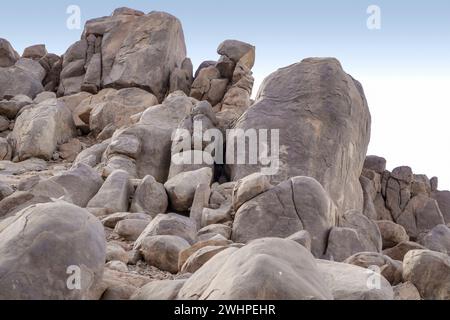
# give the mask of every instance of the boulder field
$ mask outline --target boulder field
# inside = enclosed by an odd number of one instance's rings
[[[371,115],[362,84],[350,76],[336,58],[307,58],[275,71],[265,79],[255,100],[251,100],[254,80],[252,71],[257,57],[255,45],[236,40],[226,40],[217,46],[218,59],[204,61],[196,70],[188,57],[182,25],[176,17],[163,12],[146,13],[121,7],[108,16],[87,21],[80,39],[61,56],[47,52],[44,44],[30,46],[20,55],[6,39],[0,39],[0,299],[167,300],[396,300],[450,300],[450,191],[439,191],[438,178],[415,173],[407,165],[388,172],[385,158],[367,155],[371,132]]]

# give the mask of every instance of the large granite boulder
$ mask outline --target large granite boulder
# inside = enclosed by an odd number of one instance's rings
[[[0,68],[4,68],[13,66],[20,57],[18,53],[17,53],[7,39],[0,38]]]
[[[330,230],[336,223],[336,210],[330,198],[324,189],[315,179],[307,177],[294,177],[244,203],[237,212],[233,226],[232,240],[241,243],[247,243],[252,240],[267,237],[275,237],[286,238],[301,230],[308,230],[312,237],[312,252],[317,257],[322,257],[325,252]]]
[[[186,55],[186,49],[182,27],[180,21],[172,15],[162,12],[152,12],[146,15],[132,10],[114,11],[112,16],[105,17],[89,20],[85,26],[82,39],[71,47],[64,55],[64,67],[61,74],[61,85],[59,89],[60,94],[66,95],[78,92],[82,90],[94,93],[102,88],[111,87],[118,88],[137,87],[142,88],[154,94],[161,102],[168,91],[171,72],[178,67],[181,67]]]
[[[187,280],[178,295],[178,299],[203,300],[308,300],[314,299],[327,300],[333,299],[331,294],[318,270],[315,260],[309,251],[294,241],[274,238],[258,239],[240,249],[231,247],[217,254]]]
[[[188,97],[183,93],[178,91],[168,96],[161,105],[154,106],[146,110],[142,115],[138,123],[126,128],[123,128],[115,132],[111,142],[111,146],[121,140],[129,140],[129,137],[138,141],[140,145],[140,152],[132,154],[127,153],[125,156],[135,162],[137,178],[143,178],[148,175],[153,176],[158,183],[165,183],[169,174],[171,159],[172,136],[174,132],[183,118],[190,114],[197,101]],[[124,155],[123,152],[113,149],[108,155],[108,163],[116,155]]]
[[[370,138],[371,118],[362,87],[359,83],[346,73],[336,59],[321,59],[311,58],[279,70],[266,78],[260,89],[256,102],[239,120],[235,126],[236,129],[279,129],[280,144],[279,171],[273,176],[274,182],[280,182],[295,176],[310,176],[320,182],[336,204],[341,214],[351,209],[363,210],[363,196],[359,179],[363,166]],[[237,180],[261,169],[262,165],[240,165],[230,164],[232,180]]]
[[[72,117],[70,110],[66,108],[64,104],[54,99],[50,99],[24,111],[20,115],[17,119],[9,141],[14,148],[14,154],[21,161],[34,157],[50,160],[58,145],[66,142],[73,137],[76,136],[76,132]]]
[[[106,247],[104,230],[101,223],[84,209],[61,201],[61,202],[42,204],[26,208],[10,220],[9,224],[0,230],[0,254],[2,258],[0,262],[0,299],[51,300],[89,299],[91,291],[98,285],[102,279],[106,255]]]

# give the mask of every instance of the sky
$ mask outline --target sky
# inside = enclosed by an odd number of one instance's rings
[[[264,78],[277,69],[310,57],[337,57],[346,71],[362,83],[368,100],[372,116],[372,136],[368,153],[386,157],[389,170],[402,165],[412,166],[414,172],[440,177],[440,189],[450,189],[450,100],[448,94],[450,90],[450,0],[417,0],[411,1],[393,0],[317,0],[313,1],[291,0],[221,0],[140,0],[128,1],[44,0],[38,1],[16,0],[3,2],[0,14],[0,37],[8,39],[20,54],[26,46],[39,43],[45,43],[49,52],[61,54],[74,42],[80,38],[82,30],[70,30],[65,26],[69,15],[65,12],[71,4],[80,7],[82,24],[88,19],[110,15],[115,8],[125,6],[148,12],[155,10],[168,12],[178,17],[182,22],[189,56],[197,67],[203,60],[213,60],[219,57],[215,50],[224,39],[237,39],[254,44],[257,49],[257,60],[254,68],[255,92]],[[367,12],[368,7],[373,5],[380,9],[380,29],[369,29],[366,22],[373,14]]]

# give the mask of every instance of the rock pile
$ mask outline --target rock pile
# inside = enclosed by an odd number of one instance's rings
[[[0,39],[0,299],[9,299],[305,299],[360,299],[387,300],[450,299],[450,191],[438,191],[438,179],[412,173],[408,166],[386,171],[386,159],[367,155],[372,120],[361,84],[348,75],[335,58],[310,58],[272,73],[264,82],[255,101],[251,100],[256,47],[237,40],[225,40],[218,48],[219,60],[203,62],[195,73],[186,52],[182,26],[177,18],[162,12],[145,13],[121,7],[110,16],[87,21],[81,39],[70,47],[62,57],[47,52],[44,45],[29,46],[20,57],[7,40]],[[279,155],[278,159],[242,164],[235,160],[240,156],[252,159],[251,146],[234,153],[235,136],[224,136],[231,128],[243,132],[252,143]],[[264,130],[279,137],[278,145],[264,145],[262,136],[251,137],[251,130]],[[273,174],[263,173],[267,164],[275,165]]]

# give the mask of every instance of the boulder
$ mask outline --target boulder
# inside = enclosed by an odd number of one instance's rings
[[[83,164],[78,164],[68,171],[65,171],[48,179],[43,180],[37,183],[30,191],[34,196],[39,197],[39,196],[63,200],[74,204],[81,207],[85,207],[88,203],[97,193],[102,186],[103,180],[97,172],[88,166]]]
[[[110,228],[114,229],[119,222],[125,220],[131,219],[136,220],[144,220],[150,223],[152,219],[150,216],[144,213],[136,213],[122,212],[118,212],[120,213],[115,213],[102,218],[102,222],[104,226]]]
[[[107,262],[114,261],[120,261],[126,264],[127,264],[129,260],[127,252],[125,251],[123,247],[116,243],[111,242],[113,243],[108,243],[107,247],[106,248],[106,260]]]
[[[171,207],[175,210],[179,212],[184,212],[188,211],[191,207],[193,202],[196,190],[199,185],[205,184],[210,185],[213,178],[213,174],[211,168],[204,168],[196,171],[186,172],[180,174],[171,179],[164,184],[166,190],[169,197]]]
[[[406,231],[402,226],[391,221],[376,221],[376,225],[377,224],[380,231],[383,242],[383,249],[386,249],[394,247],[400,243],[409,241],[409,237]]]
[[[95,92],[101,88],[112,87],[117,89],[133,87],[142,88],[154,94],[161,102],[169,89],[169,82],[172,71],[181,66],[186,56],[186,50],[181,22],[173,16],[166,13],[154,11],[148,14],[115,14],[111,16],[94,19],[87,21],[81,40],[73,45],[64,55],[64,62],[59,90],[61,96],[79,92],[82,88],[91,92]],[[127,13],[135,10],[126,9]]]
[[[236,123],[235,128],[244,130],[253,129],[279,130],[280,148],[279,163],[272,161],[272,169],[278,169],[272,179],[275,184],[295,176],[307,176],[315,178],[322,185],[336,205],[340,214],[352,209],[363,210],[363,196],[359,179],[364,163],[370,136],[371,118],[362,87],[358,82],[344,72],[339,62],[334,59],[318,59],[312,58],[279,70],[268,77],[261,87],[256,101]],[[229,163],[232,179],[236,181],[262,169],[262,165],[240,165]],[[233,146],[227,147],[227,157],[233,158],[229,150],[234,150]],[[229,146],[235,144],[228,142]]]
[[[367,156],[364,163],[364,168],[367,169],[372,170],[377,173],[379,174],[383,174],[386,170],[387,161],[384,158],[376,156]]]
[[[157,98],[152,94],[138,88],[128,88],[109,93],[101,103],[92,104],[92,110],[89,119],[89,125],[90,129],[94,134],[98,134],[110,125],[119,128],[123,126],[127,126],[132,124],[130,120],[131,116],[142,112],[149,108],[158,104]]]
[[[398,244],[394,247],[384,250],[383,253],[384,255],[388,256],[394,260],[401,261],[403,261],[405,256],[409,251],[416,250],[422,250],[426,249],[426,248],[419,244],[414,242],[406,241],[407,242],[402,242]]]
[[[207,246],[198,250],[189,257],[180,270],[180,273],[194,273],[217,254],[228,248],[227,246]]]
[[[423,246],[433,251],[435,251],[450,255],[450,228],[445,225],[439,225],[434,228],[419,241]]]
[[[127,212],[129,207],[129,200],[131,191],[131,187],[129,181],[129,177],[128,173],[122,170],[116,170],[109,176],[102,186],[98,192],[89,202],[87,206],[89,208],[100,208],[105,209],[107,214],[110,214],[118,212]]]
[[[389,257],[379,253],[371,252],[362,252],[348,258],[343,262],[345,263],[357,266],[368,269],[374,270],[373,267],[378,267],[381,274],[385,279],[389,281],[391,285],[396,285],[402,282],[402,263],[399,261],[395,261]]]
[[[226,40],[220,44],[217,51],[219,55],[225,56],[235,63],[238,63],[242,58],[250,53],[250,58],[248,62],[248,66],[251,70],[255,62],[255,47],[250,44],[241,41],[235,40]]]
[[[128,241],[136,241],[148,225],[149,225],[150,221],[142,219],[126,219],[118,222],[115,227],[114,232],[120,236]]]
[[[37,95],[33,101],[36,105],[37,104],[44,102],[46,100],[51,99],[55,99],[57,98],[55,93],[53,92],[52,92],[45,91]]]
[[[88,299],[92,289],[98,285],[102,279],[106,252],[105,236],[102,224],[84,209],[64,202],[57,202],[33,206],[25,209],[15,216],[12,222],[0,232],[0,250],[2,258],[0,262],[0,298],[11,300],[69,300]]]
[[[22,108],[33,103],[32,99],[25,95],[18,95],[11,98],[13,99],[8,100],[4,100],[0,101],[0,115],[4,116],[11,120],[15,120],[16,117]]]
[[[72,139],[65,143],[61,145],[60,145],[58,149],[59,155],[62,159],[72,162],[75,160],[78,155],[82,150],[83,146],[80,140],[78,139]]]
[[[0,38],[0,66],[1,68],[5,68],[13,66],[20,57],[18,53],[17,53],[7,39]]]
[[[308,230],[312,236],[312,252],[317,257],[321,257],[325,252],[329,232],[336,222],[334,205],[324,189],[316,180],[306,177],[294,177],[263,193],[242,205],[236,214],[233,226],[233,233],[232,238],[234,242],[245,243],[255,239],[267,237],[278,237],[285,238],[301,230]]]
[[[5,138],[0,138],[0,161],[6,160],[7,161],[13,160],[12,159],[12,153],[13,151],[11,146]]]
[[[364,252],[365,249],[360,238],[359,233],[355,229],[349,228],[333,227],[329,235],[327,249],[325,257],[330,260],[340,262],[344,261],[351,256],[357,253]]]
[[[131,298],[131,300],[160,300],[162,301],[175,300],[181,287],[185,284],[186,280],[182,279],[183,280],[161,280],[152,282],[144,286],[135,292]]]
[[[211,189],[209,183],[205,184],[201,184],[197,186],[192,204],[190,211],[190,217],[195,223],[198,229],[200,229],[202,225],[203,213],[204,209],[208,207],[211,194]]]
[[[185,117],[190,114],[192,109],[197,102],[187,96],[179,91],[168,96],[162,105],[155,106],[148,109],[142,114],[140,121],[136,124],[118,131],[113,135],[112,144],[116,139],[120,139],[123,135],[136,137],[140,142],[141,147],[139,153],[134,157],[138,178],[143,178],[148,175],[152,176],[160,183],[166,183],[169,173],[171,158],[172,135],[180,122]],[[110,153],[110,157],[114,155]]]
[[[62,103],[55,100],[47,100],[34,107],[23,111],[17,119],[10,140],[13,147],[15,156],[22,161],[34,157],[48,160],[52,159],[53,154],[56,150],[57,146],[66,142],[76,135],[75,127],[72,119],[71,112]]]
[[[109,52],[103,59],[103,64],[109,66],[110,62],[105,60],[111,55],[116,56],[109,71],[103,66],[103,72],[108,71],[103,76],[103,86],[124,87],[138,86],[147,89],[157,96],[158,100],[162,101],[169,88],[166,86],[169,82],[171,71],[181,65],[186,56],[186,49],[182,27],[180,21],[173,16],[162,12],[152,12],[147,15],[134,18],[131,23],[118,25],[103,36],[102,50]],[[89,34],[89,21],[85,29]],[[114,46],[120,50],[112,52]],[[125,31],[126,36],[122,37]]]
[[[194,222],[188,218],[183,216],[172,213],[167,214],[160,214],[154,218],[151,222],[136,241],[134,245],[134,249],[137,250],[141,248],[142,243],[147,237],[165,235],[176,236],[180,237],[184,239],[190,244],[195,243],[197,230]]]
[[[35,60],[20,58],[16,63],[14,67],[20,69],[33,76],[40,84],[43,81],[46,75],[46,71],[45,70],[38,61],[33,61]]]
[[[394,293],[394,300],[410,300],[408,301],[415,300],[422,300],[422,299],[419,292],[415,286],[410,282],[405,282],[393,287]]]
[[[450,299],[450,257],[446,254],[425,250],[414,250],[407,253],[403,262],[403,278],[416,286],[420,293],[421,297],[427,300],[446,300]]]
[[[27,68],[14,66],[7,68],[0,68],[0,97],[21,95],[25,95],[33,99],[37,96],[36,95],[44,91],[44,89],[38,75],[31,70],[27,70]]]
[[[165,189],[163,185],[159,183],[151,176],[146,176],[138,186],[134,194],[134,197],[131,204],[130,212],[144,212],[148,214],[153,217],[157,215],[162,213],[166,213],[168,206],[168,197]]]
[[[325,281],[335,300],[393,300],[394,295],[392,287],[384,277],[370,270],[348,264],[322,260],[318,260],[317,263],[319,273],[321,274],[321,278]]]
[[[233,193],[233,209],[236,211],[246,202],[254,198],[260,194],[265,192],[271,188],[270,180],[268,176],[263,175],[260,173],[255,173],[238,181],[234,188]]]
[[[224,237],[225,239],[229,239],[231,238],[232,228],[226,225],[220,224],[214,224],[206,226],[198,231],[197,235],[199,238],[208,235],[220,235]]]
[[[178,269],[181,270],[183,266],[191,256],[201,249],[207,247],[222,247],[227,246],[231,244],[231,241],[221,238],[216,237],[211,239],[203,241],[198,242],[186,249],[181,252],[180,251]]]
[[[169,235],[160,235],[158,236],[147,236],[142,242],[140,250],[145,260],[149,265],[154,266],[161,270],[170,272],[174,274],[178,273],[178,264],[179,254],[190,246],[186,240],[177,236]]]
[[[333,299],[331,294],[318,271],[315,260],[309,251],[293,241],[273,238],[257,239],[241,249],[229,248],[217,254],[187,280],[178,295],[178,299],[219,300],[290,300]]]
[[[291,240],[296,242],[303,246],[310,251],[311,251],[311,248],[312,238],[309,232],[305,230],[304,230],[297,232],[286,239]]]
[[[403,212],[396,220],[396,222],[404,227],[408,234],[413,239],[417,239],[422,233],[426,233],[432,230],[436,225],[445,224],[444,221],[443,216],[439,208],[437,201],[424,195],[418,195],[411,199]]]
[[[48,54],[46,47],[44,44],[39,44],[31,46],[30,46],[24,49],[24,51],[22,55],[22,58],[27,58],[35,60],[39,60]]]
[[[450,191],[434,191],[431,195],[431,197],[437,201],[442,214],[445,222],[446,224],[450,223]]]
[[[351,228],[357,231],[360,242],[365,251],[370,252],[382,252],[382,239],[380,231],[376,223],[365,216],[361,213],[357,211],[349,211],[342,216],[339,220],[339,226],[345,228]]]

